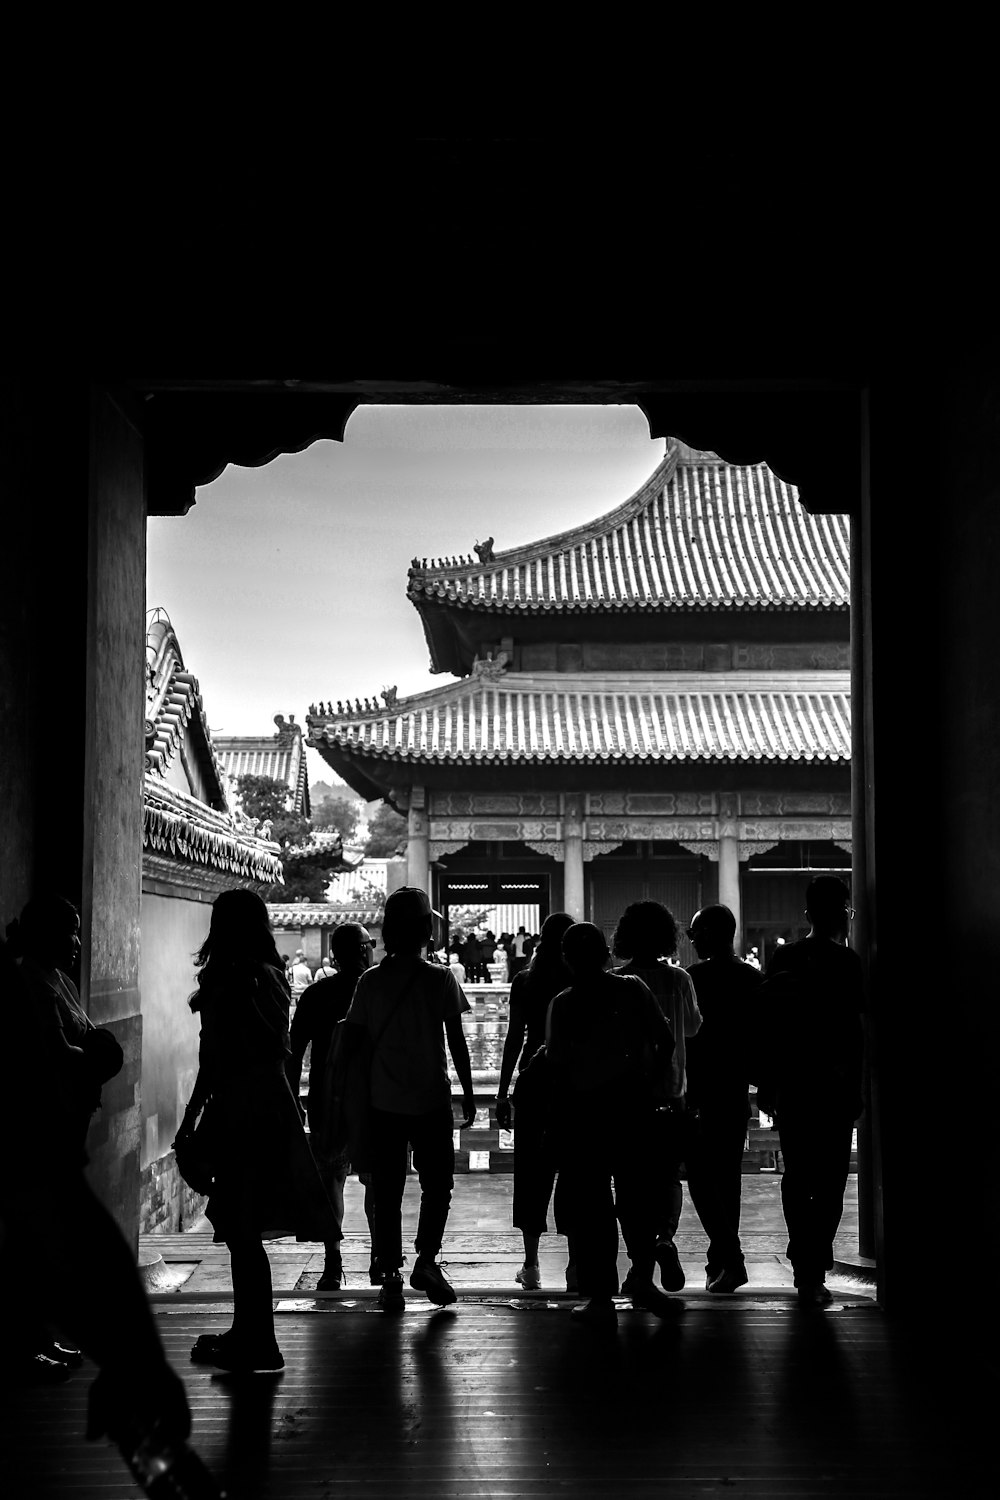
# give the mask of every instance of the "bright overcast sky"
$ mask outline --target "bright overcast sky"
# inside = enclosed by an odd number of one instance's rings
[[[664,456],[664,440],[650,440],[646,419],[637,407],[364,406],[350,417],[343,443],[325,441],[256,469],[229,467],[213,484],[199,489],[195,508],[184,518],[150,518],[148,536],[147,604],[167,609],[189,670],[198,678],[211,727],[220,734],[270,734],[278,711],[303,721],[309,705],[319,700],[376,696],[384,685],[396,684],[401,697],[454,679],[430,675],[428,652],[418,614],[404,596],[410,559],[471,553],[475,542],[492,535],[497,553],[599,517],[637,490]],[[310,780],[331,778],[330,768],[310,750]]]

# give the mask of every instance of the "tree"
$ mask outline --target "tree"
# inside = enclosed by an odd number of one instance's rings
[[[312,822],[303,815],[287,810],[288,788],[284,782],[271,777],[244,775],[236,780],[242,810],[250,817],[271,822],[271,837],[279,846],[282,856],[284,883],[275,885],[261,893],[266,901],[287,901],[299,899],[318,902],[323,900],[333,869],[341,868],[339,860],[331,866],[331,861],[320,863],[314,858],[289,855],[288,850],[306,845],[312,830]]]
[[[312,824],[314,828],[330,829],[338,832],[344,842],[349,842],[354,835],[358,820],[357,807],[346,798],[335,796],[327,796],[314,807],[312,815]]]
[[[407,838],[407,819],[386,803],[382,803],[370,822],[368,839],[364,852],[366,857],[375,858],[388,858],[405,851]]]

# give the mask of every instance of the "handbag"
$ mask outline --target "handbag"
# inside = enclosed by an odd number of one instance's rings
[[[218,1163],[217,1132],[215,1126],[215,1117],[210,1097],[203,1109],[196,1126],[192,1131],[179,1134],[172,1144],[178,1169],[182,1178],[193,1191],[201,1195],[209,1195],[214,1187]]]

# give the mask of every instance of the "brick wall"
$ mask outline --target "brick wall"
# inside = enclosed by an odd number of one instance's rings
[[[174,1154],[171,1150],[164,1156],[152,1161],[142,1169],[140,1180],[140,1233],[174,1233],[189,1228],[202,1216],[207,1200],[204,1196],[197,1194],[183,1181],[178,1170]]]

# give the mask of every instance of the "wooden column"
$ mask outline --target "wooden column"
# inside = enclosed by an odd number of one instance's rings
[[[719,839],[718,863],[719,867],[719,903],[730,908],[736,920],[735,951],[741,953],[743,945],[738,839],[735,832],[724,832]]]
[[[408,813],[407,874],[407,885],[426,891],[430,897],[429,825],[423,788],[413,788]]]
[[[114,1031],[126,1055],[121,1074],[104,1086],[102,1108],[94,1117],[88,1138],[91,1182],[133,1246],[137,1246],[139,1218],[141,1022],[139,984],[143,769],[144,761],[145,529],[144,456],[142,434],[109,391],[95,387],[91,407],[88,566],[87,650],[82,893],[82,994],[92,1021]]]
[[[578,794],[565,794],[563,816],[564,881],[564,910],[576,921],[585,921],[583,837],[582,797]]]

